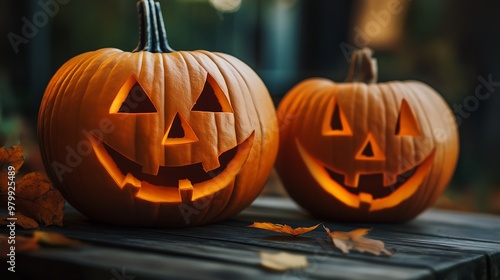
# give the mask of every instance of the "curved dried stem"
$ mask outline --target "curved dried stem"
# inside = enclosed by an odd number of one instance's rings
[[[348,74],[345,82],[357,82],[372,83],[376,83],[378,74],[377,71],[377,60],[373,56],[373,51],[367,47],[362,49],[353,51],[351,58],[350,66]]]

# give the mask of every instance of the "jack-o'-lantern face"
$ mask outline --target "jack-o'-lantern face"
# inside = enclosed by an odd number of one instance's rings
[[[161,138],[155,139],[146,133],[142,135],[145,146],[152,150],[157,145],[155,154],[165,152],[165,157],[157,163],[151,160],[155,156],[141,157],[132,153],[134,147],[125,147],[124,152],[120,152],[124,145],[120,138],[114,136],[102,141],[95,134],[90,137],[93,148],[100,162],[120,188],[131,187],[136,189],[138,198],[156,202],[190,202],[204,196],[211,196],[231,183],[244,165],[252,148],[254,131],[248,131],[248,136],[240,143],[236,145],[236,135],[225,132],[225,138],[218,137],[221,128],[217,127],[217,123],[234,124],[234,112],[225,94],[213,77],[207,74],[205,83],[201,92],[192,94],[197,97],[195,102],[187,112],[185,107],[175,110],[176,98],[172,98],[172,111],[162,114],[155,103],[133,74],[119,91],[110,107],[109,112],[119,125],[118,129],[122,129],[134,123],[142,122],[155,124],[166,118],[167,125]],[[190,158],[182,158],[176,165],[175,160],[167,161],[177,155],[185,156],[192,151],[199,151],[199,154],[191,154]],[[214,149],[212,144],[215,139],[223,150]],[[119,139],[115,149],[112,143]]]
[[[357,130],[360,126],[351,127],[350,121],[347,116],[363,118],[364,113],[356,110],[356,115],[352,112],[344,112],[340,103],[333,97],[326,109],[319,137],[323,139],[322,145],[315,141],[318,146],[331,148],[322,149],[318,154],[311,154],[298,138],[296,142],[297,148],[303,160],[309,171],[321,187],[331,195],[350,207],[359,208],[366,203],[369,211],[375,211],[387,208],[394,207],[414,194],[428,174],[432,165],[434,157],[434,148],[430,146],[421,135],[421,130],[417,119],[407,101],[403,98],[396,121],[387,126],[393,135],[363,129]],[[411,153],[403,156],[411,161],[404,161],[393,155],[400,154],[399,148],[406,142],[418,146],[420,153],[418,157]],[[364,115],[369,123],[368,128],[377,128],[377,119]],[[371,110],[381,110],[372,106]]]
[[[394,81],[385,83],[376,83],[376,62],[371,56],[371,50],[365,49],[353,52],[347,83],[337,83],[321,78],[313,78],[301,82],[288,92],[279,105],[278,114],[280,121],[280,147],[276,167],[285,187],[293,199],[315,215],[339,221],[380,222],[404,221],[413,218],[435,202],[452,176],[458,157],[458,137],[457,126],[447,105],[433,89],[423,83],[411,81],[405,82]]]
[[[107,223],[131,226],[195,226],[222,220],[234,215],[249,205],[260,193],[273,167],[278,149],[278,131],[274,105],[265,85],[251,68],[233,56],[221,53],[204,51],[174,51],[169,45],[159,3],[152,0],[139,0],[137,4],[140,22],[139,45],[132,53],[109,47],[85,53],[71,59],[60,68],[48,84],[40,108],[38,123],[38,135],[44,163],[49,176],[68,202],[88,217]]]

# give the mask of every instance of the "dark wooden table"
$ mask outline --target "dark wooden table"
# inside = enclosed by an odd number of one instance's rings
[[[65,227],[45,229],[84,241],[86,245],[75,248],[45,248],[41,250],[17,255],[16,273],[0,273],[1,279],[113,279],[117,280],[162,279],[378,279],[500,279],[500,217],[436,210],[429,210],[414,220],[405,224],[352,224],[325,222],[326,226],[333,230],[346,231],[361,227],[374,227],[368,237],[385,241],[386,247],[396,252],[392,257],[380,257],[354,252],[346,255],[335,249],[322,228],[316,230],[301,237],[294,238],[267,231],[246,227],[255,221],[266,221],[297,226],[310,226],[322,221],[309,217],[287,198],[259,198],[253,205],[233,219],[220,223],[202,227],[178,229],[129,228],[106,226],[93,223],[71,208],[66,209]],[[307,256],[309,264],[308,268],[279,272],[271,271],[260,266],[259,251],[270,252],[285,252]]]

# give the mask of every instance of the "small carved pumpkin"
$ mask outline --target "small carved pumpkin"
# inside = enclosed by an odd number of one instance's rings
[[[147,226],[180,226],[205,224],[230,217],[248,206],[260,192],[273,166],[278,146],[277,124],[273,103],[263,82],[247,65],[229,55],[204,51],[173,51],[168,45],[159,4],[149,0],[140,0],[138,6],[141,29],[139,46],[135,51],[129,52],[108,48],[82,54],[65,63],[52,78],[45,92],[39,114],[38,128],[40,144],[45,165],[50,177],[71,205],[89,217],[112,224]]]
[[[280,150],[277,162],[277,169],[290,195],[304,208],[319,216],[341,221],[393,222],[411,219],[433,204],[448,183],[453,173],[458,157],[458,139],[457,126],[453,118],[446,118],[452,113],[438,93],[425,84],[413,81],[401,82],[376,83],[376,62],[372,57],[369,48],[353,53],[349,77],[346,83],[335,83],[327,79],[315,78],[304,81],[295,86],[284,98],[278,107],[278,115],[281,120]]]

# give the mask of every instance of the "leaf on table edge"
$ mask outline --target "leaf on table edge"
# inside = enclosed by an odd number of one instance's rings
[[[364,235],[368,234],[372,229],[363,228],[357,229],[347,232],[335,231],[331,232],[330,229],[323,225],[323,227],[334,244],[335,246],[345,254],[349,253],[351,249],[362,253],[367,252],[378,256],[382,254],[386,254],[388,256],[392,256],[393,252],[385,248],[385,243],[382,241],[374,239],[364,237]]]
[[[64,235],[60,233],[55,232],[39,231],[34,231],[34,237],[37,238],[37,239],[40,244],[49,246],[54,247],[72,247],[81,246],[83,243],[78,240],[69,238]]]
[[[285,271],[289,269],[295,269],[304,268],[308,266],[309,264],[306,256],[304,255],[291,254],[286,252],[273,253],[269,253],[261,251],[259,252],[260,258],[260,264],[264,267],[272,270],[279,271]]]
[[[321,223],[318,224],[310,227],[301,227],[293,228],[285,224],[276,224],[268,222],[254,222],[253,224],[248,226],[248,227],[260,229],[267,230],[275,232],[288,234],[293,236],[295,237],[306,233],[315,230]]]

